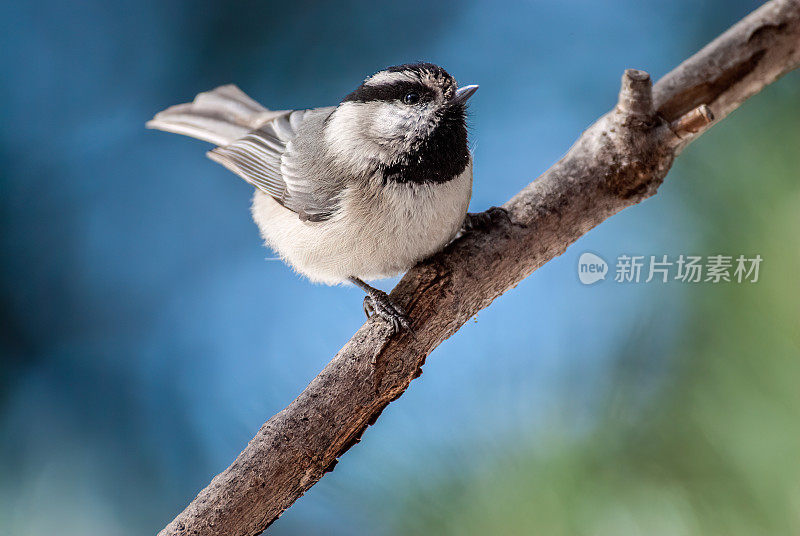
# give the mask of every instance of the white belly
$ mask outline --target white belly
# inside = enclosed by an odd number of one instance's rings
[[[405,184],[391,183],[385,187],[375,184],[360,190],[357,196],[352,190],[347,190],[341,201],[341,209],[332,219],[321,222],[302,222],[298,216],[275,201],[272,197],[257,190],[253,200],[252,213],[266,244],[273,249],[293,268],[313,281],[334,284],[340,283],[353,276],[368,280],[394,276],[411,268],[414,264],[438,251],[456,235],[463,222],[471,195],[473,166],[469,165],[459,177],[443,184]]]

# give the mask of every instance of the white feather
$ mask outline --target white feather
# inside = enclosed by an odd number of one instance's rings
[[[385,163],[393,163],[398,155],[402,155],[413,148],[413,140],[423,138],[436,124],[419,120],[427,114],[427,109],[398,106],[393,102],[345,102],[339,105],[329,119],[324,133],[326,146],[330,153],[336,157],[340,165],[355,172],[373,169],[376,162]]]
[[[348,188],[343,192],[340,209],[332,219],[321,222],[304,222],[268,195],[256,190],[253,200],[252,214],[266,243],[297,271],[315,282],[334,284],[345,282],[350,276],[371,280],[394,276],[407,270],[421,260],[438,251],[455,237],[462,225],[471,196],[472,167],[471,162],[460,176],[444,184],[391,183],[384,185],[378,176],[362,187]]]
[[[415,82],[420,80],[419,75],[414,73],[402,71],[391,72],[387,71],[381,71],[370,77],[365,80],[365,85],[379,85],[390,84],[399,81],[404,81]]]

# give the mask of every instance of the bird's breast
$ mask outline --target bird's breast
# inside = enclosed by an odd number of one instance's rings
[[[445,183],[395,183],[381,184],[378,180],[345,188],[340,194],[339,209],[331,219],[321,222],[303,222],[268,196],[256,193],[253,206],[253,215],[267,244],[278,252],[289,264],[312,280],[332,284],[341,282],[352,276],[370,280],[393,276],[405,271],[421,260],[437,252],[456,236],[463,222],[471,195],[472,169],[470,164],[459,176]]]
[[[364,191],[351,190],[352,199],[343,202],[344,212],[350,220],[349,227],[357,231],[358,241],[371,244],[370,248],[361,251],[366,255],[362,260],[365,270],[371,263],[374,274],[362,273],[366,278],[379,278],[405,271],[418,262],[438,251],[454,237],[462,225],[471,195],[472,179],[472,169],[469,165],[459,176],[445,183],[398,183],[390,182]]]

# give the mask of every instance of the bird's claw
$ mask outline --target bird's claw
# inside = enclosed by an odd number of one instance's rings
[[[392,335],[403,330],[407,330],[413,334],[409,318],[403,309],[392,301],[386,293],[375,288],[374,291],[365,296],[363,304],[365,315],[369,318],[376,314],[387,322],[392,329]]]
[[[496,222],[503,221],[510,222],[510,218],[507,209],[500,207],[493,206],[483,212],[475,213],[467,213],[462,227],[465,232],[468,232],[479,229],[484,229]]]

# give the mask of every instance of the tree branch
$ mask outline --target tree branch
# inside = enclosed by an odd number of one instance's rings
[[[510,221],[497,221],[486,231],[467,234],[430,259],[410,270],[392,292],[392,298],[409,312],[416,336],[405,333],[390,338],[388,326],[380,320],[369,320],[289,406],[268,420],[228,469],[219,474],[159,535],[245,536],[258,534],[336,464],[337,459],[355,443],[389,403],[400,396],[419,374],[428,354],[482,309],[549,260],[563,253],[570,244],[612,215],[655,194],[675,158],[686,145],[757,92],[800,64],[800,0],[771,0],[663,77],[652,89],[649,74],[631,69],[624,72],[618,105],[585,131],[562,159],[505,204]]]

